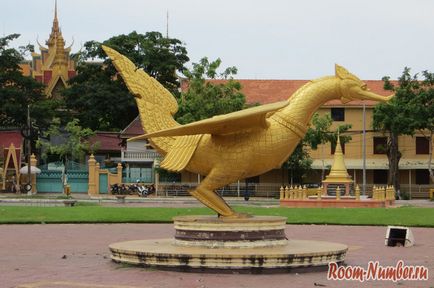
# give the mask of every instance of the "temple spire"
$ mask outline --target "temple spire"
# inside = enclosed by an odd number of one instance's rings
[[[55,4],[54,15],[53,24],[51,32],[49,38],[46,43],[49,46],[54,46],[56,43],[58,36],[61,35],[61,31],[59,25],[58,17],[57,12],[57,0],[55,0]]]
[[[167,9],[166,14],[166,37],[168,40],[169,36],[169,12]]]
[[[55,0],[55,12],[54,19],[56,22],[57,18],[57,0]]]

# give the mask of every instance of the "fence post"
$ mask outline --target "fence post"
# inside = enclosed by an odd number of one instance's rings
[[[158,193],[160,189],[160,176],[159,172],[155,172],[155,176],[154,174],[155,180],[155,196],[158,196]]]
[[[91,154],[88,161],[89,174],[88,175],[88,195],[96,195],[97,193],[96,189],[95,176],[95,169],[96,161],[93,154]]]
[[[95,185],[96,189],[95,193],[98,194],[99,194],[100,189],[99,184],[100,184],[99,182],[100,166],[99,162],[96,162],[95,169]]]
[[[121,184],[122,182],[122,168],[123,170],[121,163],[118,163],[117,166],[117,184]]]
[[[34,174],[31,174],[31,181],[32,189],[32,193],[35,194],[37,193],[36,180],[36,173],[32,173]],[[34,154],[32,152],[30,159],[30,165],[36,168],[37,160]]]
[[[240,182],[238,179],[237,184],[237,196],[239,199],[240,195]]]
[[[356,185],[355,192],[355,200],[359,201],[360,199],[360,189],[359,185]]]
[[[336,188],[336,200],[340,201],[339,200],[341,199],[340,190],[339,184]]]

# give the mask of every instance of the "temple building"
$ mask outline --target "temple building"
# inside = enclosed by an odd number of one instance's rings
[[[30,76],[46,85],[45,92],[48,98],[60,98],[60,90],[68,86],[67,81],[76,75],[75,67],[75,63],[70,54],[72,43],[69,47],[65,47],[65,42],[59,24],[57,13],[57,2],[56,0],[53,24],[50,34],[45,47],[38,42],[40,53],[32,52],[32,60],[21,64],[21,67],[24,75]]]

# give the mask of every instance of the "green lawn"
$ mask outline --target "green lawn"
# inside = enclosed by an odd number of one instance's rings
[[[212,215],[215,213],[207,208],[140,208],[118,207],[88,206],[64,207],[6,206],[0,206],[0,224],[51,223],[170,223],[173,216],[180,215]],[[403,207],[397,208],[286,208],[244,207],[234,207],[237,211],[250,213],[256,215],[277,215],[287,217],[287,224],[327,224],[350,225],[396,225],[428,227],[434,227],[434,209],[430,208]]]

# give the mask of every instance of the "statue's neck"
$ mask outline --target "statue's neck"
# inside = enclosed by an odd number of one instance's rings
[[[289,100],[289,105],[277,113],[282,117],[296,121],[303,125],[307,125],[313,115],[318,109],[321,106],[328,101],[340,98],[339,79],[333,76],[321,78],[309,82],[295,92],[293,96]]]

